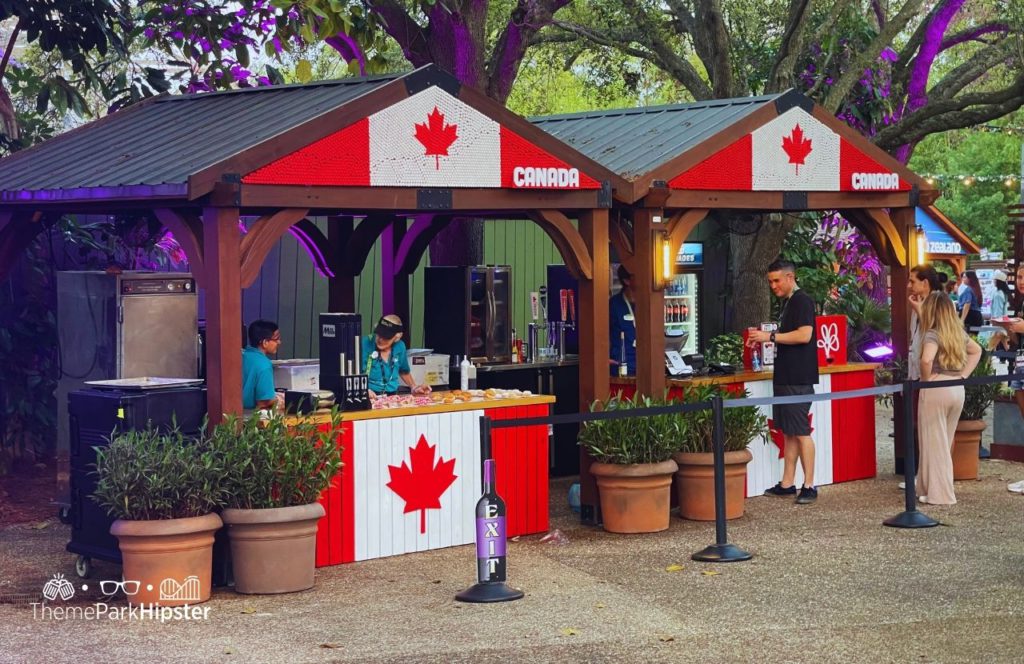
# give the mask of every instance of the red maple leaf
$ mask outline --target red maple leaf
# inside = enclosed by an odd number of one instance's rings
[[[409,448],[411,467],[403,461],[401,467],[388,466],[391,479],[387,486],[405,501],[404,513],[409,513],[417,510],[421,510],[420,532],[425,533],[426,523],[426,509],[439,509],[441,496],[458,477],[452,473],[455,463],[454,458],[446,461],[439,457],[436,465],[434,464],[435,446],[428,445],[425,436],[421,435],[415,448]]]
[[[769,418],[768,421],[769,433],[773,443],[779,448],[779,458],[783,458],[784,456],[785,439],[782,431],[776,427],[773,419]],[[813,424],[812,422],[813,414],[808,412],[808,423],[810,428],[810,432],[813,433]]]
[[[415,137],[425,148],[425,156],[435,155],[435,168],[439,170],[439,156],[448,156],[448,149],[457,138],[457,124],[445,124],[445,117],[435,105],[433,112],[427,115],[428,122],[426,124],[420,123],[415,123]]]
[[[789,163],[796,164],[796,174],[799,175],[799,165],[805,164],[805,158],[812,152],[812,141],[804,138],[803,131],[798,123],[791,132],[789,136],[783,137],[782,143],[782,147],[789,157]]]

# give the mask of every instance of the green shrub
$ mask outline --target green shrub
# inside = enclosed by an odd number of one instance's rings
[[[317,501],[342,466],[340,449],[334,441],[340,429],[340,414],[333,410],[330,424],[316,425],[305,419],[294,425],[287,425],[283,417],[277,416],[263,422],[257,415],[243,421],[231,415],[215,427],[210,438],[211,447],[222,457],[225,471],[223,480],[225,507],[247,509],[275,508],[309,504]]]
[[[95,474],[99,480],[92,498],[114,518],[133,520],[151,520],[196,517],[213,512],[222,502],[224,496],[223,479],[225,472],[221,457],[206,442],[186,437],[176,428],[168,432],[160,432],[151,428],[143,431],[129,431],[113,435],[109,446],[95,448],[97,457]]]
[[[708,342],[705,356],[707,363],[720,363],[729,364],[735,367],[740,367],[743,363],[743,340],[741,335],[733,333],[726,333],[714,337]]]
[[[767,432],[767,419],[756,406],[724,408],[723,417],[725,426],[724,451],[740,451],[746,449],[752,440],[758,437],[764,438]],[[687,413],[683,417],[686,422],[678,451],[693,453],[709,453],[713,451],[714,418],[712,410],[706,409]],[[682,402],[687,403],[706,402],[719,395],[726,399],[747,398],[750,394],[745,390],[741,393],[733,393],[718,385],[694,385],[684,389]]]
[[[599,462],[624,465],[657,463],[669,460],[677,449],[685,426],[683,416],[679,414],[662,415],[588,421],[580,429],[579,444],[586,448],[590,455]],[[596,402],[591,405],[591,411],[616,411],[663,406],[669,403],[664,399],[654,399],[639,394],[630,400],[616,395],[603,402]]]
[[[974,385],[965,386],[965,401],[959,420],[983,420],[986,413],[993,403],[1000,390],[1001,385],[997,382],[992,384]],[[989,353],[983,352],[982,357],[977,366],[972,373],[971,377],[991,376],[996,375],[990,361]]]

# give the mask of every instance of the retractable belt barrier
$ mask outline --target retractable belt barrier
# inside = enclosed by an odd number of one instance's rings
[[[729,562],[750,560],[753,555],[727,542],[725,510],[724,445],[724,408],[768,406],[873,397],[890,394],[901,394],[905,403],[912,403],[914,392],[923,389],[1005,383],[1016,380],[1024,381],[1024,371],[1002,375],[971,377],[964,379],[922,381],[908,380],[898,384],[846,391],[804,395],[756,398],[725,398],[716,395],[711,401],[660,406],[511,419],[493,420],[486,416],[481,417],[482,460],[491,462],[491,430],[524,426],[536,426],[631,418],[638,418],[712,410],[714,419],[713,439],[716,527],[716,543],[690,556],[696,561]],[[938,522],[917,510],[915,490],[915,444],[907,444],[905,461],[905,511],[883,522],[887,527],[918,528],[937,526]],[[503,563],[502,575],[489,578],[481,571],[476,589],[506,590]],[[904,441],[914,441],[913,408],[903,408]],[[521,594],[506,595],[502,592],[467,600],[468,591],[458,598],[467,601],[500,601],[519,598]],[[996,351],[989,356],[1013,360],[1017,353]],[[483,551],[479,541],[477,551]]]

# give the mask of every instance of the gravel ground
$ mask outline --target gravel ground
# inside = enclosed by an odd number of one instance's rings
[[[537,536],[510,543],[510,579],[527,593],[524,600],[498,605],[467,605],[453,601],[453,595],[473,583],[473,547],[462,547],[321,569],[314,590],[287,596],[248,597],[216,589],[207,620],[169,623],[40,619],[32,614],[42,586],[56,571],[75,581],[72,556],[62,550],[68,536],[66,526],[13,526],[0,532],[0,662],[129,660],[164,661],[405,661],[428,662],[546,661],[729,662],[1024,662],[1024,497],[1006,492],[1006,483],[1024,478],[1024,464],[985,460],[980,481],[957,483],[958,506],[926,508],[943,526],[921,530],[885,529],[880,521],[901,511],[903,498],[893,475],[889,413],[879,408],[879,477],[822,489],[817,505],[797,506],[787,499],[760,497],[747,500],[745,517],[729,523],[729,540],[755,554],[751,562],[716,565],[692,562],[689,555],[714,541],[714,526],[673,518],[669,531],[653,535],[621,536],[578,525],[564,502],[569,479],[552,482],[552,523],[569,541],[564,545],[542,544]],[[119,568],[100,565],[98,578],[119,578]],[[74,606],[88,606],[93,594],[86,591],[70,602]]]

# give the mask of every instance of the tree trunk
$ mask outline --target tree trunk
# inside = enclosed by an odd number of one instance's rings
[[[429,245],[430,261],[431,265],[440,266],[456,266],[479,265],[483,263],[483,220],[462,217],[456,218],[434,238]]]
[[[768,265],[779,257],[788,225],[782,221],[770,221],[766,215],[758,232],[747,234],[730,233],[730,254],[733,274],[732,289],[732,331],[740,333],[747,328],[770,320],[771,299],[766,277]]]

